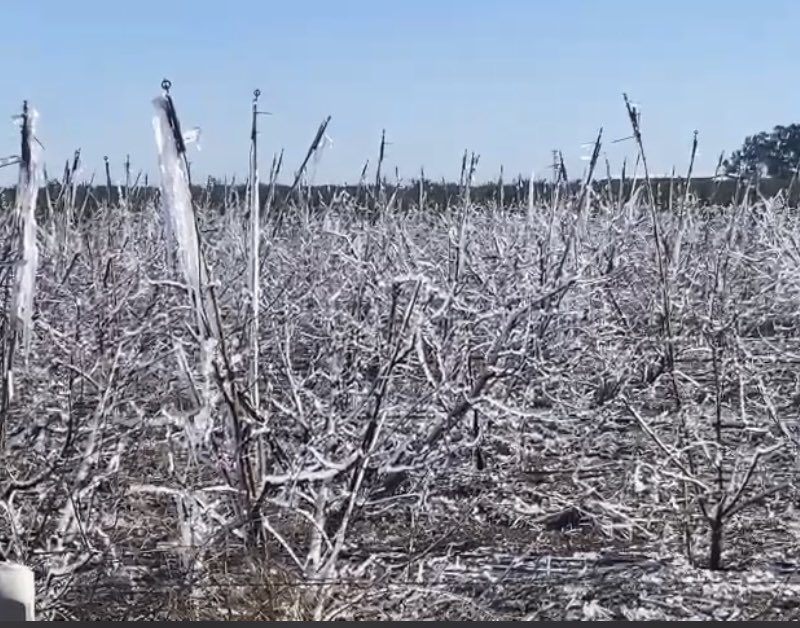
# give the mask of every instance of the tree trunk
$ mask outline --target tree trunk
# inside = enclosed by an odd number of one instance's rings
[[[709,569],[716,571],[721,569],[721,561],[723,534],[723,522],[715,518],[711,523],[710,532],[709,563]]]

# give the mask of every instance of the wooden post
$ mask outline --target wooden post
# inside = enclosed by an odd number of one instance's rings
[[[34,576],[33,571],[22,565],[11,563],[0,563],[0,621],[34,621],[34,603],[35,599]]]

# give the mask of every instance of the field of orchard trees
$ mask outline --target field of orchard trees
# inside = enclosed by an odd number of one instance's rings
[[[731,178],[732,192],[702,195],[685,180],[652,181],[647,171],[641,115],[626,102],[636,154],[625,185],[603,185],[599,135],[584,178],[474,186],[475,156],[465,155],[459,183],[447,188],[424,180],[399,188],[379,173],[348,189],[308,188],[299,169],[293,186],[277,186],[281,158],[260,165],[255,101],[248,182],[191,186],[185,151],[193,136],[181,130],[178,108],[166,83],[152,110],[160,180],[144,182],[128,171],[96,186],[76,180],[69,162],[61,179],[47,183],[32,107],[20,118],[19,186],[5,197],[0,247],[2,381],[0,549],[3,558],[31,566],[37,573],[37,616],[49,619],[794,619],[800,600],[800,525],[796,509],[800,395],[800,227],[785,193],[772,193],[751,177]],[[695,183],[718,190],[717,179]]]

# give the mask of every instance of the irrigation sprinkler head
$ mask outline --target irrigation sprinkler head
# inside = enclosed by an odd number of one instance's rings
[[[253,108],[253,113],[256,115],[273,115],[273,112],[263,111],[257,110],[257,104],[260,97],[262,93],[260,89],[256,88],[253,92],[253,102],[252,100]]]
[[[166,102],[166,113],[168,122],[173,134],[177,151],[181,155],[185,155],[186,151],[186,147],[183,134],[181,128],[170,92],[173,83],[168,79],[164,78],[161,83],[161,87],[164,93],[164,98]]]

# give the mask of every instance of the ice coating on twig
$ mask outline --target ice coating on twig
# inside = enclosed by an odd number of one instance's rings
[[[153,122],[158,153],[162,192],[162,207],[169,238],[174,238],[177,245],[180,266],[186,282],[194,297],[199,322],[203,320],[202,311],[202,287],[205,283],[205,273],[203,268],[189,186],[189,177],[185,164],[179,151],[169,119],[169,102],[164,95],[153,100],[155,111]]]
[[[35,282],[39,256],[36,238],[37,226],[35,213],[38,193],[42,180],[42,153],[40,144],[35,140],[35,132],[38,113],[25,104],[23,115],[16,118],[22,128],[22,152],[19,162],[20,166],[15,211],[15,216],[19,235],[14,306],[14,317],[21,336],[23,354],[26,360],[29,353],[33,326],[32,322],[35,290]]]

